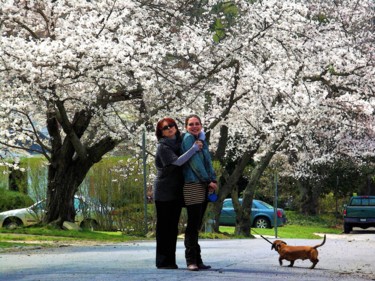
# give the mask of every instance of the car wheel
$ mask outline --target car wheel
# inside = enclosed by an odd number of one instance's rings
[[[345,223],[344,226],[344,232],[345,234],[349,234],[352,230],[352,226],[350,226],[350,225]]]
[[[21,222],[19,219],[9,219],[5,222],[4,223],[4,227],[7,229],[15,229],[20,227],[23,226],[22,220]]]
[[[263,217],[259,217],[255,220],[254,224],[256,228],[270,228],[271,226],[270,222],[267,218]]]

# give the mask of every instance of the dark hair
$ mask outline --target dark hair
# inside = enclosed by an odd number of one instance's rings
[[[162,137],[163,139],[162,126],[163,128],[162,123],[166,121],[169,125],[175,125],[176,129],[176,137],[180,137],[180,132],[177,125],[176,121],[173,119],[168,117],[164,117],[164,118],[158,121],[156,126],[156,130],[155,134],[158,140],[160,140]]]
[[[189,119],[194,117],[198,119],[200,124],[202,125],[202,124],[201,120],[199,116],[195,114],[190,114],[192,115],[187,116],[185,120],[185,129],[188,125]]]

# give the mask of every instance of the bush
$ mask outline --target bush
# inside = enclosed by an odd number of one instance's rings
[[[338,217],[342,217],[343,205],[348,202],[346,202],[348,198],[336,198],[333,193],[328,193],[330,194],[325,195],[325,197],[321,198],[319,202],[319,213],[322,214],[332,213],[337,215]]]
[[[289,225],[310,226],[321,226],[330,228],[333,227],[337,227],[339,224],[340,228],[342,224],[342,218],[338,218],[332,213],[328,213],[320,215],[310,216],[299,213],[295,211],[286,211],[287,223]]]
[[[4,189],[0,189],[0,210],[1,212],[9,210],[23,208],[28,207],[34,203],[32,199],[27,195],[19,192],[6,190]]]
[[[108,212],[97,212],[96,217],[102,230],[110,230],[115,228],[127,234],[142,235],[146,235],[149,230],[151,231],[154,227],[153,204],[148,204],[147,209],[147,225],[149,229],[146,230],[144,202],[145,197],[144,192],[142,160],[123,156],[125,157],[113,157],[103,158],[101,162],[95,164],[87,175],[85,180],[80,187],[80,194],[94,201],[99,206],[98,210],[111,210]],[[151,174],[149,166],[147,175]],[[148,186],[152,185],[152,180],[148,179],[150,182]]]

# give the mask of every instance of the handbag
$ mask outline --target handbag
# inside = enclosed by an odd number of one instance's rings
[[[216,202],[218,199],[218,195],[213,191],[214,192],[209,192],[207,198],[208,202]]]

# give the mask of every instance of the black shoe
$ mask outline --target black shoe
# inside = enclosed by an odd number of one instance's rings
[[[210,265],[206,265],[202,263],[200,263],[199,265],[198,263],[198,268],[200,269],[207,270],[205,269],[209,269],[212,267]]]
[[[178,269],[178,266],[176,265],[169,265],[165,266],[157,266],[158,269]]]

